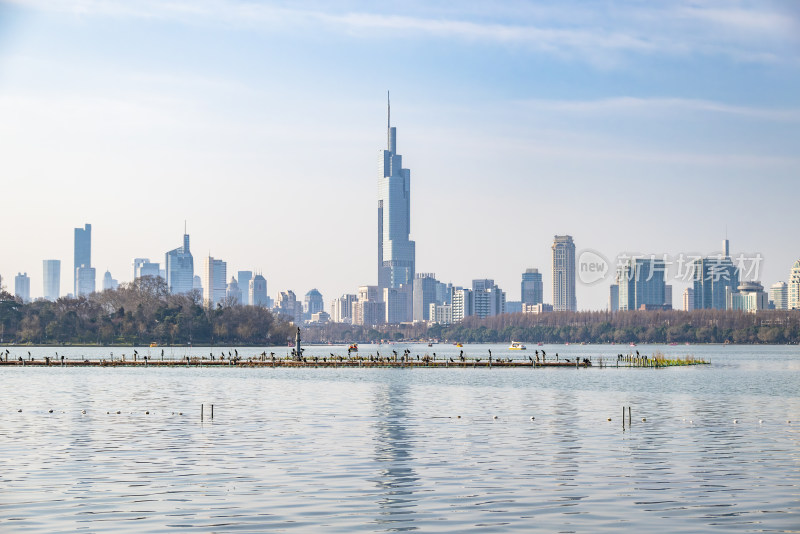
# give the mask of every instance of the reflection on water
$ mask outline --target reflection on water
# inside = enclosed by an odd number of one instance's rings
[[[92,532],[209,531],[481,531],[702,532],[797,531],[799,483],[800,357],[792,347],[760,347],[758,356],[735,349],[726,358],[719,347],[705,348],[720,365],[662,370],[452,369],[441,370],[152,368],[148,369],[0,368],[0,532],[44,532],[86,530]],[[215,404],[215,419],[200,420],[200,404]],[[622,429],[621,407],[632,406],[632,424]]]

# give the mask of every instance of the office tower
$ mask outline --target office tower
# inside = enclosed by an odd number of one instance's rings
[[[451,308],[452,322],[455,323],[462,321],[466,317],[474,314],[473,297],[472,289],[467,288],[455,287],[452,289],[451,302]]]
[[[726,309],[731,310],[736,310],[754,313],[760,310],[768,309],[769,301],[768,295],[764,290],[762,284],[757,281],[742,281],[738,286],[736,292],[728,291],[726,295],[727,301]]]
[[[75,279],[76,293],[75,297],[87,296],[96,291],[96,272],[94,267],[81,266],[76,269]]]
[[[554,242],[552,246],[553,296],[553,306],[555,311],[577,311],[575,288],[575,246],[572,237],[568,235],[554,237]]]
[[[30,279],[26,273],[18,273],[15,278],[15,296],[19,297],[24,303],[30,302]]]
[[[227,287],[227,264],[223,261],[209,256],[205,259],[204,272],[202,283],[204,290],[204,303],[206,307],[215,307],[222,302],[226,295]]]
[[[382,288],[391,287],[396,288],[403,284],[412,285],[415,277],[415,242],[409,240],[410,230],[410,170],[402,168],[402,156],[396,153],[396,128],[390,126],[390,106],[387,122],[387,149],[381,151],[379,161],[378,196],[378,285]]]
[[[342,323],[352,323],[352,306],[358,300],[358,296],[355,294],[345,294],[331,302],[331,317],[333,322]]]
[[[694,309],[712,309],[725,310],[727,305],[727,292],[736,292],[739,282],[739,272],[729,256],[729,243],[726,238],[723,243],[723,253],[717,256],[697,259],[692,262],[694,298]]]
[[[111,272],[107,270],[104,275],[103,282],[103,291],[110,290],[114,290],[118,289],[118,285],[119,285],[117,280],[112,278]]]
[[[611,312],[615,312],[619,311],[619,287],[618,283],[614,283],[616,284],[611,284],[609,294],[609,299],[608,310]]]
[[[683,311],[694,311],[694,288],[686,288],[683,293],[683,300],[682,307]]]
[[[494,280],[488,279],[474,279],[472,283],[473,314],[481,318],[498,315],[505,313],[506,294],[495,284]]]
[[[352,304],[352,324],[373,326],[386,323],[386,308],[383,300],[383,291],[379,286],[371,285],[359,287],[357,292],[358,300]]]
[[[303,310],[302,303],[298,302],[295,293],[291,290],[287,290],[279,293],[275,309],[276,312],[287,317],[296,324],[300,324],[302,321]]]
[[[259,273],[254,276],[250,281],[249,286],[249,296],[248,298],[250,305],[260,307],[269,307],[269,302],[267,288],[267,280]]]
[[[665,292],[664,295],[664,303],[665,309],[673,309],[673,296],[672,292],[673,286],[670,284],[665,284],[664,288]]]
[[[249,296],[250,292],[250,282],[253,277],[252,271],[238,271],[237,275],[237,279],[239,287],[242,293],[241,304],[244,305],[251,305],[252,302]]]
[[[91,224],[85,224],[84,229],[78,228],[74,228],[74,267],[73,271],[74,289],[73,295],[77,297],[82,294],[79,290],[78,285],[78,277],[77,272],[78,268],[82,267],[91,268]],[[88,272],[83,274],[86,282],[88,285]],[[92,286],[92,291],[95,289]]]
[[[60,260],[43,260],[43,295],[46,300],[54,301],[58,299],[60,295]]]
[[[664,260],[652,258],[632,258],[625,261],[620,265],[617,276],[619,311],[624,311],[644,309],[665,309],[665,287],[664,278],[666,269]]]
[[[772,285],[770,289],[770,299],[774,304],[774,308],[777,310],[788,310],[788,286],[786,282],[781,281]]]
[[[449,325],[453,323],[452,306],[449,304],[440,305],[435,303],[431,303],[429,313],[430,318],[429,322],[442,325]]]
[[[174,294],[183,294],[188,293],[195,289],[194,278],[193,256],[190,251],[190,240],[186,230],[183,236],[183,245],[166,253],[165,256],[165,270],[166,282],[170,292]]]
[[[227,304],[231,305],[241,305],[242,297],[242,292],[237,281],[235,277],[231,277],[231,279],[227,286],[226,291]]]
[[[383,288],[383,301],[385,305],[386,315],[386,322],[390,324],[398,324],[406,322],[411,322],[413,317],[413,293],[412,286],[403,283],[399,288]]]
[[[788,288],[787,305],[788,309],[800,309],[800,259],[793,264],[788,284],[787,283]]]
[[[413,281],[413,306],[412,321],[426,321],[430,319],[430,303],[437,303],[437,289],[440,284],[435,278],[435,273],[418,273]]]
[[[146,276],[159,277],[160,275],[160,267],[159,263],[153,263],[147,258],[135,258],[133,264],[134,269],[133,280]]]
[[[324,301],[320,292],[315,288],[306,293],[304,299],[304,315],[306,320],[310,320],[312,315],[319,312],[324,311]]]
[[[542,275],[537,268],[529,268],[522,274],[521,287],[521,302],[524,304],[536,304],[543,303],[543,284]]]

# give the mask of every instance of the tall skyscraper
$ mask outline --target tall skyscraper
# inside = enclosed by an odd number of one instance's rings
[[[210,308],[215,307],[225,299],[227,290],[227,265],[224,261],[208,256],[205,261],[205,266],[202,284],[204,288],[204,304]]]
[[[664,260],[652,258],[634,258],[626,260],[619,268],[617,276],[618,292],[618,301],[619,311],[639,310],[643,307],[647,309],[663,309],[665,305],[666,284],[664,280],[666,271]]]
[[[242,294],[241,299],[241,305],[249,305],[252,303],[249,297],[250,282],[253,277],[252,271],[238,271],[237,276],[238,284]]]
[[[694,311],[694,288],[686,288],[683,293],[682,300],[682,307],[683,311]]]
[[[800,309],[800,259],[793,264],[790,274],[788,285],[788,292],[787,303],[788,309]]]
[[[615,312],[619,311],[619,285],[617,279],[617,283],[610,285],[608,310],[611,312]]]
[[[141,278],[141,277],[145,276],[160,277],[160,267],[159,263],[154,263],[149,260],[149,258],[135,258],[133,264],[134,270],[133,279]]]
[[[241,305],[243,291],[240,288],[238,283],[235,277],[231,277],[231,279],[227,286],[226,291],[226,296],[230,304]]]
[[[324,311],[324,300],[322,294],[315,288],[306,293],[304,299],[304,315],[306,320],[311,320],[311,315]]]
[[[772,300],[776,310],[788,310],[788,286],[786,282],[781,281],[772,285],[770,289],[770,300]]]
[[[553,311],[577,311],[575,287],[575,247],[572,236],[567,235],[562,236],[555,236],[552,248],[553,294]]]
[[[736,292],[739,285],[739,272],[729,256],[729,242],[726,238],[723,242],[723,251],[720,255],[698,259],[692,262],[692,266],[694,297],[694,309],[713,309],[724,310],[727,306],[727,292]]]
[[[96,291],[96,272],[95,268],[86,266],[81,266],[77,268],[75,275],[76,289],[75,297],[87,296]]]
[[[378,197],[378,287],[383,288],[397,288],[402,284],[412,285],[415,277],[415,242],[410,240],[410,170],[402,168],[402,156],[396,153],[396,128],[390,126],[390,105],[387,116],[387,149],[381,151],[379,160]]]
[[[46,300],[54,301],[58,299],[60,295],[60,260],[43,260],[43,295]]]
[[[18,273],[15,278],[15,296],[19,297],[25,303],[30,302],[30,279],[26,273]]]
[[[492,279],[474,279],[472,283],[473,314],[481,318],[484,318],[505,313],[506,294],[498,287]]]
[[[249,287],[249,301],[250,305],[260,307],[269,307],[269,299],[267,295],[267,281],[261,274],[257,274],[250,280]]]
[[[74,282],[74,295],[77,296],[81,294],[78,287],[78,275],[77,271],[81,267],[91,268],[91,224],[85,224],[84,229],[78,228],[74,228],[74,267],[72,275]],[[89,271],[84,273],[83,281],[86,285],[84,288],[88,287],[88,283]]]
[[[104,275],[103,282],[103,291],[110,290],[117,290],[119,285],[117,280],[112,278],[111,272],[107,270]]]
[[[542,275],[537,268],[529,268],[522,274],[521,289],[521,303],[530,305],[543,303],[543,284]]]
[[[440,284],[435,278],[435,273],[418,273],[413,282],[413,306],[412,321],[426,321],[430,319],[430,303],[437,303],[437,288]]]
[[[183,294],[191,292],[194,287],[194,278],[193,257],[190,251],[190,240],[185,228],[182,246],[167,252],[165,256],[165,272],[167,285],[171,293],[176,294]]]

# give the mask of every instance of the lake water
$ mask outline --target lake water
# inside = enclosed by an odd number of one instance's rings
[[[658,369],[454,369],[316,369],[0,367],[0,532],[291,531],[551,532],[800,532],[800,351],[799,347],[645,346],[530,346],[524,355],[543,347],[550,356],[616,359],[615,354],[635,350],[709,358],[712,365]],[[464,350],[468,356],[508,358],[507,345],[469,345],[461,349],[446,345],[361,346],[361,354],[409,349],[414,353],[451,357]],[[11,357],[63,354],[71,358],[132,354],[132,348],[11,348]],[[165,349],[165,358],[232,351],[199,347]],[[340,347],[308,347],[307,356],[347,352]],[[632,406],[631,426],[622,427],[622,406]],[[159,359],[161,349],[139,348],[138,352]],[[237,348],[243,357],[261,353],[264,349]],[[266,349],[284,355],[286,348]]]

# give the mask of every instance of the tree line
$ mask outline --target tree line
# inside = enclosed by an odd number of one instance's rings
[[[0,342],[8,343],[55,344],[94,344],[107,345],[124,344],[143,345],[153,343],[161,345],[285,345],[294,335],[294,326],[282,317],[276,317],[267,309],[251,306],[241,306],[228,302],[213,309],[207,309],[202,306],[199,291],[181,295],[172,295],[163,278],[146,276],[125,284],[114,290],[108,290],[77,298],[60,298],[53,302],[41,299],[26,304],[6,291],[0,291]]]

